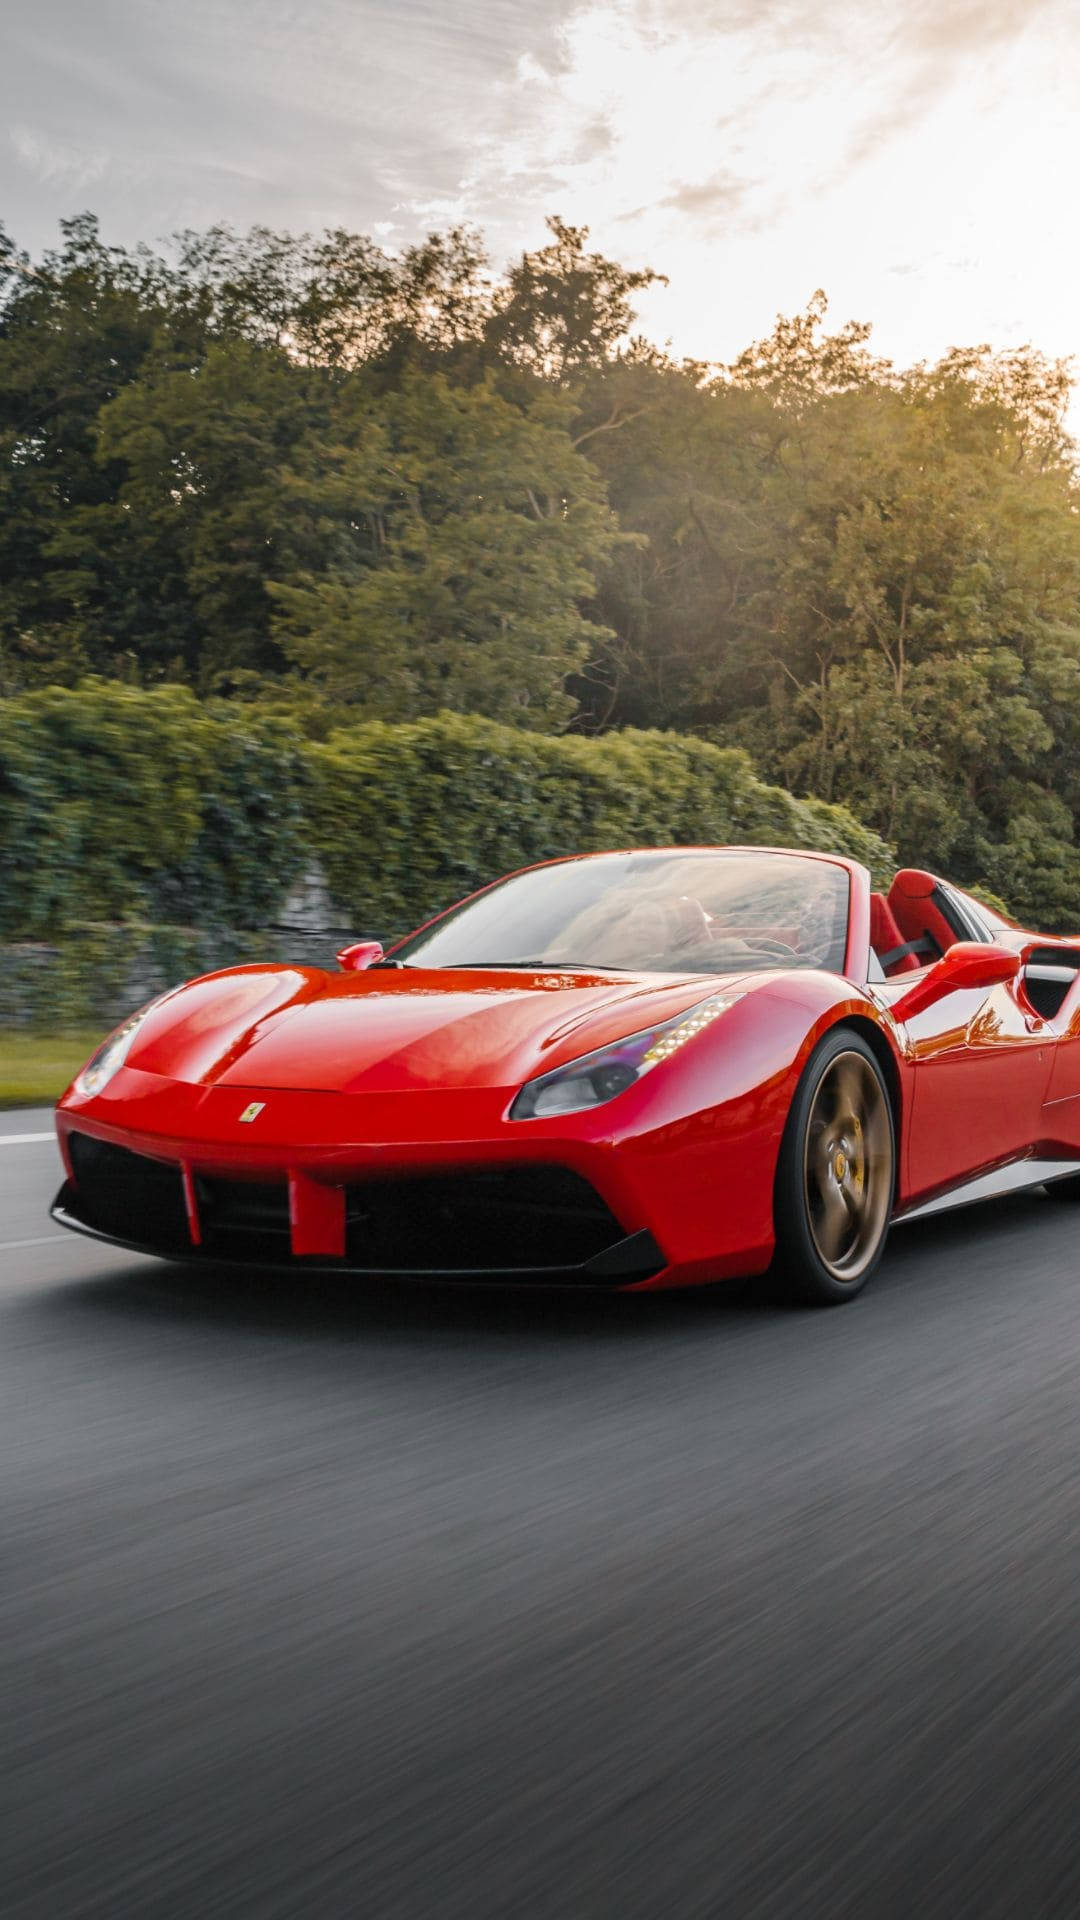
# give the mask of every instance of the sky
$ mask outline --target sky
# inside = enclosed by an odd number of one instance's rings
[[[1074,204],[1080,171],[1080,0],[862,0],[323,0],[6,0],[0,32],[0,220],[33,253],[56,239],[58,218],[88,208],[100,214],[106,239],[127,243],[221,220],[313,231],[332,224],[374,233],[390,248],[460,220],[481,226],[497,265],[543,240],[546,213],[590,226],[594,246],[632,266],[653,266],[669,278],[638,300],[642,330],[680,355],[727,361],[824,287],[833,321],[872,320],[876,348],[904,365],[959,344],[1036,345],[1054,356],[1080,354],[1080,285]]]

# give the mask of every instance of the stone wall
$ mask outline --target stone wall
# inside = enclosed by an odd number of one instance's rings
[[[274,923],[257,929],[213,928],[88,923],[66,929],[56,941],[0,945],[0,1026],[56,1030],[85,1024],[111,1026],[145,1001],[188,978],[223,967],[273,961],[334,969],[337,949],[366,936],[365,930],[346,925],[330,896],[322,870],[313,864],[298,878]]]

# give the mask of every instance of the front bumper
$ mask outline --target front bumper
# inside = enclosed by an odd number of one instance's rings
[[[55,1222],[109,1244],[166,1258],[263,1267],[335,1270],[363,1276],[614,1286],[645,1282],[664,1268],[664,1255],[647,1229],[628,1234],[589,1183],[565,1167],[550,1164],[462,1168],[453,1173],[416,1171],[328,1183],[298,1169],[205,1171],[192,1159],[174,1160],[132,1150],[72,1128],[64,1145],[72,1172],[51,1209]]]
[[[669,1081],[643,1084],[609,1107],[544,1121],[510,1122],[506,1116],[515,1089],[415,1089],[357,1094],[192,1084],[124,1066],[103,1092],[91,1098],[69,1091],[56,1111],[57,1127],[69,1177],[54,1216],[60,1223],[116,1243],[177,1258],[239,1259],[253,1264],[322,1265],[363,1273],[422,1273],[552,1280],[652,1288],[692,1285],[764,1270],[772,1254],[772,1181],[784,1112],[783,1087],[745,1093],[718,1107],[696,1104],[700,1090],[692,1082],[678,1101],[658,1098]],[[539,1169],[580,1180],[610,1219],[604,1236],[535,1254],[537,1213],[527,1207],[499,1253],[500,1267],[476,1261],[461,1223],[444,1214],[435,1255],[407,1250],[400,1213],[393,1238],[369,1258],[360,1242],[355,1214],[361,1190],[408,1180],[413,1197],[423,1198],[422,1180],[456,1181],[516,1170]],[[73,1165],[79,1135],[126,1150],[173,1171],[168,1203],[175,1215],[178,1186],[184,1203],[183,1228],[164,1245],[156,1212],[139,1225],[93,1214],[91,1176]],[[258,1245],[203,1230],[214,1223],[199,1190],[206,1181],[272,1187],[278,1232]],[[550,1217],[561,1212],[540,1196],[537,1203]]]

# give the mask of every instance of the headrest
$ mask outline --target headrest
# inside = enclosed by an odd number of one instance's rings
[[[903,869],[898,872],[892,882],[890,893],[895,889],[908,898],[927,898],[933,893],[937,884],[935,877],[925,871],[914,869]]]

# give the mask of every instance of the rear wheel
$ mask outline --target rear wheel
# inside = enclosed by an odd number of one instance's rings
[[[773,1270],[791,1296],[816,1305],[843,1303],[860,1292],[882,1256],[892,1209],[895,1177],[895,1143],[891,1106],[881,1071],[869,1046],[850,1028],[836,1028],[826,1035],[811,1057],[793,1100],[778,1162],[774,1204],[776,1247]]]

